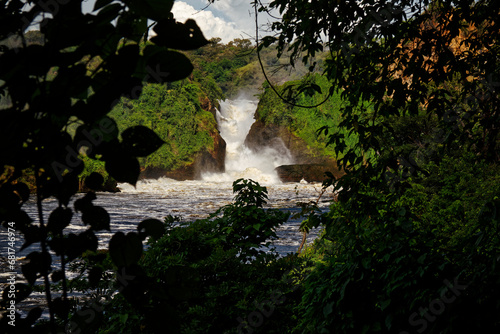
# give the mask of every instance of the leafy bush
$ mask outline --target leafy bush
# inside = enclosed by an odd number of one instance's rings
[[[483,162],[471,164],[476,157],[467,154],[457,157],[444,157],[440,164],[430,163],[423,168],[432,172],[432,178],[417,174],[406,180],[406,187],[400,192],[380,192],[384,187],[374,179],[360,186],[355,197],[347,198],[340,197],[340,202],[332,205],[331,211],[322,217],[326,228],[324,238],[330,240],[330,246],[321,248],[325,255],[304,284],[304,294],[298,313],[303,315],[297,330],[306,333],[373,333],[399,333],[404,332],[453,333],[482,328],[499,328],[500,324],[496,316],[499,309],[497,292],[491,291],[491,286],[500,283],[500,273],[496,267],[500,246],[498,229],[500,202],[500,184],[498,180],[499,167]]]
[[[183,222],[168,216],[165,221],[166,234],[157,240],[151,241],[148,249],[139,263],[156,288],[145,296],[150,305],[160,305],[162,299],[174,300],[175,308],[171,309],[169,319],[179,319],[167,325],[172,329],[177,328],[179,333],[233,333],[237,330],[241,333],[284,333],[293,326],[292,316],[297,297],[291,278],[290,270],[300,268],[300,260],[292,255],[281,259],[273,249],[265,251],[260,247],[269,245],[269,241],[276,238],[275,229],[287,220],[288,214],[275,209],[266,210],[262,207],[267,198],[267,189],[253,181],[239,179],[232,184],[236,195],[233,203],[221,208],[207,218],[190,222]],[[114,319],[120,322],[122,333],[148,332],[148,322],[123,299],[117,297],[104,311],[111,318],[102,325],[101,332],[112,331],[117,325],[109,320]],[[262,317],[262,323],[248,316],[257,311]]]

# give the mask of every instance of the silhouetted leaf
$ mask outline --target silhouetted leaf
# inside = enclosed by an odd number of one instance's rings
[[[87,230],[87,231],[80,233],[78,236],[82,246],[82,253],[88,250],[93,251],[93,252],[97,251],[98,244],[98,240],[95,234],[92,230]],[[70,246],[72,245],[67,245]]]
[[[103,208],[99,206],[92,206],[84,211],[82,215],[82,220],[85,224],[90,225],[92,229],[97,231],[100,230],[110,230],[110,217],[107,211]]]
[[[39,242],[43,239],[42,238],[39,226],[31,225],[30,225],[23,228],[22,231],[24,235],[24,241],[25,241],[20,250],[23,250],[29,246],[34,243]]]
[[[32,290],[32,289],[29,285],[22,283],[16,282],[15,287],[15,299],[16,303],[18,303],[25,299],[31,294]],[[8,297],[10,290],[10,283],[3,291],[2,296],[2,300],[5,301],[12,299]]]
[[[161,237],[165,233],[165,229],[163,223],[160,221],[156,219],[146,219],[139,224],[137,228],[139,232],[139,234],[143,240],[148,236],[149,236],[153,239],[157,239]]]
[[[149,18],[156,21],[163,19],[168,18],[172,15],[171,11],[173,4],[173,0],[129,0],[128,3],[129,6],[132,10],[141,15]]]
[[[16,192],[14,186],[10,185],[4,185],[0,190],[0,212],[4,214],[11,212],[11,214],[19,210],[21,202],[21,197]]]
[[[55,233],[62,233],[62,230],[70,224],[73,214],[72,210],[68,208],[58,207],[51,213],[48,220],[47,227],[48,231]]]
[[[50,272],[51,266],[51,255],[47,253],[41,253],[36,251],[29,254],[26,258],[28,262],[22,265],[21,268],[23,274],[27,280],[30,285],[34,284],[38,276],[44,272]]]
[[[30,191],[29,187],[24,183],[22,182],[18,182],[12,186],[15,193],[19,196],[22,202],[26,202],[29,199]]]
[[[122,144],[124,151],[133,156],[138,157],[145,157],[154,152],[164,143],[154,131],[146,127],[142,126],[134,126],[128,128],[122,132]]]
[[[132,265],[138,262],[142,254],[143,250],[142,242],[137,233],[130,232],[126,235],[121,232],[117,232],[111,239],[109,245],[109,253],[114,264],[119,267]]]
[[[83,162],[79,158],[77,165],[73,167],[71,171],[58,180],[54,179],[51,185],[53,188],[52,193],[63,205],[67,206],[72,196],[78,192],[79,188],[79,182],[78,175],[83,169]]]
[[[87,230],[77,235],[73,233],[71,233],[62,237],[53,237],[48,243],[51,249],[58,255],[65,254],[69,262],[80,256],[88,250],[95,252],[98,246],[98,240],[93,231],[91,230]]]
[[[62,319],[67,319],[70,308],[70,306],[69,301],[62,298],[62,297],[58,297],[52,300],[52,308],[56,315]]]
[[[32,309],[31,309],[25,319],[28,325],[33,325],[41,316],[43,312],[41,307],[36,307]]]
[[[83,198],[79,199],[74,202],[74,207],[76,212],[83,212],[87,210],[93,206],[93,205],[92,201],[96,199],[96,196],[94,192],[87,192]]]
[[[98,190],[101,189],[104,182],[104,177],[100,174],[96,172],[92,172],[90,175],[85,178],[85,186],[89,188],[94,190]]]
[[[127,79],[133,75],[136,69],[135,67],[130,66],[130,64],[134,64],[138,62],[140,52],[139,45],[135,44],[131,44],[125,46],[120,49],[118,54],[112,56],[107,65],[107,70],[108,68],[111,74],[118,78],[123,78]],[[131,98],[137,98],[140,94],[141,85],[137,87],[139,91],[134,90],[133,92],[127,95]]]
[[[99,152],[99,147],[104,143],[114,141],[118,136],[118,127],[115,121],[108,117],[102,117],[88,125],[82,125],[77,128],[74,139],[74,142],[78,148],[87,147],[86,154],[92,158],[95,154]]]
[[[123,155],[114,155],[106,160],[105,165],[106,170],[109,174],[112,177],[118,182],[126,182],[135,185],[139,176],[140,170],[140,166],[137,158],[131,156]]]
[[[145,33],[147,26],[147,18],[128,11],[129,12],[122,13],[119,18],[117,24],[117,28],[124,37],[131,40],[135,41],[139,43]]]
[[[105,22],[111,22],[115,20],[123,9],[122,5],[118,3],[113,3],[115,4],[108,5],[103,8],[98,12],[96,20],[100,20],[100,23]]]
[[[103,270],[99,267],[93,267],[89,270],[88,275],[88,280],[92,288],[93,287],[97,287],[97,285],[99,282],[102,276]]]
[[[28,228],[31,222],[33,221],[25,211],[19,209],[12,213],[10,213],[6,216],[6,220],[10,222],[14,222],[16,223],[15,228],[18,230],[23,231],[27,228]]]
[[[158,34],[150,40],[157,45],[164,46],[172,49],[185,50],[190,50],[200,48],[208,43],[200,29],[194,20],[189,19],[184,23],[177,22],[173,19],[167,19],[158,22],[153,29]]]
[[[108,5],[114,1],[115,0],[97,0],[95,3],[93,10],[96,11],[105,6]]]
[[[54,271],[51,276],[53,282],[57,282],[63,279],[64,277],[64,272],[61,270],[56,270],[58,271]]]
[[[163,47],[153,46],[149,45],[144,51],[144,63],[141,67],[141,71],[138,71],[138,75],[145,81],[151,83],[160,83],[176,81],[183,79],[190,75],[193,69],[193,66],[187,57],[179,52],[171,51]]]

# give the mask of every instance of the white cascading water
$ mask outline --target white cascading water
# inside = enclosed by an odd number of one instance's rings
[[[220,110],[216,110],[216,117],[221,137],[226,141],[226,148],[225,173],[220,174],[208,173],[203,175],[203,180],[216,182],[219,181],[233,181],[239,178],[248,178],[263,184],[268,184],[281,183],[275,170],[277,166],[294,163],[289,151],[281,140],[276,140],[268,146],[262,148],[257,152],[253,151],[245,145],[245,140],[249,132],[252,125],[255,121],[254,116],[257,106],[257,101],[241,98],[234,100],[220,101]]]

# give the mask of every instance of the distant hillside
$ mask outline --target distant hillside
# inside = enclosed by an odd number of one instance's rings
[[[237,39],[227,44],[221,44],[220,39],[215,38],[210,40],[210,44],[197,50],[186,53],[193,63],[195,68],[192,77],[195,80],[209,76],[213,78],[222,91],[225,98],[231,98],[236,96],[239,92],[244,91],[252,95],[263,93],[263,85],[265,78],[258,60],[256,49],[250,40],[246,39]],[[300,63],[294,68],[286,66],[285,57],[278,61],[276,49],[272,48],[265,48],[259,53],[268,76],[273,84],[280,85],[291,80],[298,80],[308,73],[307,68]],[[321,70],[321,65],[328,54],[325,52],[316,58],[317,68]]]

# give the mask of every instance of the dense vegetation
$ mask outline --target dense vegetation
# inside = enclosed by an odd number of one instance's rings
[[[154,130],[165,143],[154,153],[140,160],[141,167],[154,167],[172,170],[192,163],[195,154],[203,149],[214,149],[214,141],[213,137],[217,132],[216,120],[211,112],[202,108],[201,102],[208,99],[208,104],[217,102],[209,100],[200,83],[196,82],[191,83],[187,80],[168,85],[152,84],[145,86],[139,98],[135,100],[124,99],[108,114],[117,121],[119,132],[131,126],[142,125]],[[219,89],[208,93],[222,95]],[[212,81],[212,87],[217,87]],[[202,83],[208,83],[207,79]]]
[[[135,333],[140,332],[162,332],[167,321],[171,332],[186,333],[220,333],[249,332],[246,318],[256,317],[252,313],[259,314],[255,321],[264,333],[281,333],[294,324],[289,321],[297,298],[291,278],[286,275],[299,268],[299,259],[293,256],[280,258],[274,250],[266,251],[257,248],[276,238],[275,228],[286,222],[288,214],[276,209],[265,210],[261,207],[267,201],[267,189],[252,181],[238,180],[232,184],[236,195],[233,203],[223,207],[206,219],[189,222],[176,221],[176,217],[167,217],[165,221],[166,233],[160,239],[149,242],[149,248],[139,263],[147,275],[153,279],[154,289],[145,292],[145,297],[152,313],[160,312],[159,308],[165,310],[160,323],[149,320],[155,315],[136,311],[129,302],[132,296],[125,295],[104,306],[104,312],[111,314],[112,321],[104,320],[100,325],[100,331],[105,332]],[[259,320],[260,312],[275,320],[265,324]]]
[[[195,49],[207,43],[192,20],[180,25],[170,19],[170,1],[97,1],[101,13],[85,17],[77,7],[68,3],[43,24],[45,45],[27,44],[23,24],[49,9],[36,3],[27,15],[20,1],[10,1],[2,10],[0,31],[2,40],[13,33],[21,42],[0,51],[0,90],[9,98],[2,103],[1,141],[0,218],[3,226],[24,235],[25,245],[40,244],[40,251],[31,252],[21,270],[28,283],[16,283],[14,297],[7,285],[2,294],[3,317],[0,326],[3,332],[114,332],[236,333],[432,333],[496,332],[500,329],[499,214],[500,210],[498,20],[500,2],[491,0],[469,1],[329,1],[275,0],[268,4],[285,18],[272,24],[277,36],[264,38],[263,45],[276,46],[280,55],[315,71],[309,60],[324,49],[331,55],[324,60],[322,76],[312,75],[277,89],[284,103],[266,92],[262,98],[261,120],[285,125],[313,145],[328,144],[324,154],[335,154],[346,173],[340,180],[327,180],[324,185],[335,183],[337,201],[322,215],[311,204],[302,228],[323,227],[323,235],[305,254],[279,258],[274,251],[265,252],[257,247],[275,237],[275,229],[288,218],[281,211],[261,209],[268,196],[266,189],[249,180],[234,182],[235,200],[206,219],[186,223],[169,216],[165,222],[149,219],[140,222],[136,232],[114,234],[107,250],[98,251],[95,231],[110,229],[107,210],[92,203],[97,196],[93,191],[68,206],[78,187],[78,178],[91,158],[101,160],[107,173],[119,181],[136,184],[141,164],[161,163],[149,155],[162,147],[165,138],[176,139],[185,135],[177,130],[179,121],[189,130],[189,146],[209,145],[198,118],[210,117],[200,104],[221,94],[212,84],[242,74],[253,61],[248,55],[228,61],[215,57],[225,51],[215,42],[208,48],[182,54],[173,50]],[[43,288],[50,313],[49,322],[39,321],[41,307],[34,308],[25,318],[8,307],[28,297],[36,286]],[[28,168],[34,172],[39,219],[36,223],[22,210],[30,191],[19,179]],[[63,233],[76,212],[89,229],[77,234]],[[142,44],[149,18],[155,21],[157,35],[149,45]],[[60,205],[45,219],[42,199],[55,197]],[[91,292],[89,301],[71,301],[67,295],[69,289]],[[320,101],[319,91],[332,97],[313,111],[297,106]],[[95,173],[87,175],[88,185],[97,190],[104,179]],[[67,278],[68,265],[82,271],[74,281]],[[189,148],[171,144],[186,162]],[[230,94],[240,83],[228,81],[222,92]],[[170,73],[158,86],[148,69],[159,75]],[[215,59],[212,65],[194,57],[196,53]],[[59,257],[62,269],[53,271],[52,258]],[[177,163],[161,150],[158,154],[173,166]],[[120,126],[107,116],[111,112],[124,121]],[[320,127],[319,139],[305,128]],[[138,87],[144,94],[133,96]],[[242,40],[239,47],[250,47]],[[119,42],[125,37],[131,44]]]
[[[346,103],[341,109],[340,130],[324,128],[328,141],[342,157],[338,163],[347,173],[336,185],[338,200],[329,213],[311,221],[311,225],[321,224],[326,229],[318,247],[322,260],[303,283],[304,292],[299,308],[300,317],[296,331],[303,333],[423,333],[455,333],[498,330],[499,294],[500,273],[497,268],[500,242],[498,227],[500,209],[498,103],[499,68],[497,59],[499,3],[494,1],[381,1],[314,2],[274,0],[269,6],[279,10],[286,19],[274,23],[278,38],[265,38],[264,45],[275,43],[280,51],[291,50],[291,61],[304,60],[327,47],[332,56],[326,63],[324,75],[330,82],[329,94],[340,90]],[[349,146],[344,130],[359,136],[355,146]]]
[[[293,98],[289,98],[285,101],[276,95],[274,91],[266,85],[266,89],[260,97],[258,107],[256,113],[256,119],[261,121],[266,125],[274,125],[287,128],[293,134],[303,140],[310,150],[312,155],[316,155],[334,158],[334,159],[342,157],[343,150],[336,151],[334,145],[326,145],[327,137],[320,129],[325,128],[338,129],[342,120],[341,110],[346,102],[342,98],[340,92],[335,92],[324,102],[326,94],[320,95],[303,92],[294,95]],[[312,74],[299,80],[291,81],[276,87],[283,95],[294,91],[296,87],[300,87],[306,85],[317,85],[321,91],[328,91],[330,84],[328,80],[318,74]],[[344,129],[338,130],[345,135],[347,147],[354,147],[357,140],[357,136]],[[318,106],[313,108],[304,108],[299,106],[314,106]]]
[[[144,86],[143,91],[137,99],[122,98],[109,115],[117,122],[119,130],[135,125],[144,125],[156,131],[165,144],[149,156],[139,160],[142,168],[151,167],[172,170],[191,164],[196,153],[204,149],[212,150],[214,143],[213,137],[218,130],[212,113],[220,100],[237,97],[238,93],[246,93],[248,97],[259,92],[262,88],[264,77],[258,63],[256,54],[249,39],[236,39],[226,44],[220,43],[220,39],[214,38],[206,45],[196,50],[184,52],[193,64],[193,72],[188,78],[164,85],[151,83]],[[319,147],[325,146],[314,138],[314,133],[320,126],[331,123],[307,123],[306,134],[299,134]],[[262,51],[261,58],[269,69],[276,65],[276,51],[270,48]],[[284,71],[279,71],[273,77],[275,81],[281,81],[291,76]],[[303,66],[298,70],[293,72],[295,77],[305,72]],[[336,101],[324,106],[321,110],[326,111]],[[308,117],[309,113],[303,112],[301,118]],[[273,94],[267,94],[271,99]]]

